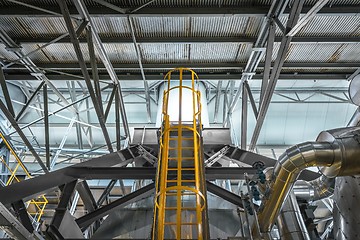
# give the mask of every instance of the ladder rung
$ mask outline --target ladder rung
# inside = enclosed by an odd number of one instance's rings
[[[180,225],[196,225],[199,223],[185,222],[181,222]],[[177,225],[177,222],[165,222],[164,225]]]
[[[185,137],[181,137],[181,140],[194,140],[194,138]],[[180,140],[180,138],[179,137],[175,138],[170,137],[169,140],[173,140],[172,141],[176,140]]]
[[[180,157],[182,158],[176,157],[168,157],[168,160],[179,160],[177,159],[186,160],[194,160],[194,157]]]
[[[193,207],[194,208],[188,207],[182,207],[181,210],[184,211],[196,211],[197,209]],[[179,208],[175,207],[165,207],[165,210],[176,210]]]
[[[179,182],[195,182],[195,180],[182,180]],[[176,182],[179,180],[168,180],[165,182]]]
[[[181,168],[182,171],[188,170],[187,171],[195,170],[195,168]],[[176,171],[179,169],[177,168],[168,168],[169,171]]]
[[[181,147],[182,150],[194,149],[194,147]],[[178,148],[174,147],[170,147],[167,149],[172,150],[178,150]]]
[[[166,196],[177,196],[177,194],[178,193],[174,192],[169,193],[171,192],[166,192]],[[192,192],[190,193],[181,193],[181,196],[186,196],[184,195],[188,196],[195,195],[197,194]]]

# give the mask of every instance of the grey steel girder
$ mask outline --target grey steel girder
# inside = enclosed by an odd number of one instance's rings
[[[28,180],[13,184],[5,188],[0,188],[0,202],[6,205],[10,204],[21,199],[25,200],[34,198],[36,196],[40,195],[61,185],[75,180],[79,178],[70,175],[68,174],[77,168],[101,167],[124,166],[133,161],[134,158],[139,156],[137,149],[137,146],[132,146],[132,147],[116,152],[104,155],[100,157],[89,160],[88,161],[73,165],[70,167],[65,168],[55,171],[51,172],[46,175],[39,176]]]
[[[268,12],[268,7],[221,7],[215,6],[217,7],[178,7],[144,8],[131,15],[137,17],[159,17],[174,16],[190,17],[213,16],[211,17],[220,16],[228,16],[261,17],[265,17]],[[360,7],[352,5],[342,5],[340,6],[330,6],[321,9],[318,14],[328,16],[344,16],[348,15],[353,16],[360,12]],[[29,16],[29,7],[21,6],[3,6],[0,10],[0,17],[10,17]],[[125,17],[127,16],[109,8],[100,8],[97,6],[89,6],[88,8],[89,14],[93,17],[102,16]],[[54,5],[50,5],[46,7],[48,12],[33,9],[31,15],[38,18],[59,17],[60,15],[58,6]],[[69,9],[70,15],[76,17],[80,15],[75,7],[71,6]],[[307,13],[311,8],[307,7],[302,10],[302,13]],[[289,14],[290,9],[286,8],[284,12],[285,15]]]

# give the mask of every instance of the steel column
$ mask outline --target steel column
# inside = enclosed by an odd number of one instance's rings
[[[284,35],[281,43],[277,57],[274,64],[273,70],[270,77],[269,82],[264,95],[262,103],[259,109],[259,113],[255,127],[249,147],[249,150],[252,151],[255,149],[256,143],[260,134],[261,129],[268,109],[270,104],[273,93],[283,65],[291,42],[291,37]],[[286,28],[288,32],[295,25],[299,18],[302,7],[304,3],[304,0],[298,0],[294,1],[289,17]]]
[[[63,187],[60,199],[60,201],[55,211],[55,213],[49,226],[48,232],[53,239],[63,239],[65,238],[63,234],[60,230],[60,226],[61,226],[63,221],[65,221],[65,216],[68,211],[68,206],[75,189],[77,183],[77,179],[73,181],[68,183]]]
[[[0,65],[0,84],[2,89],[3,95],[5,99],[6,103],[7,106],[9,111],[14,118],[15,116],[15,114],[11,100],[11,97],[8,90],[4,74],[3,69]]]
[[[136,40],[134,28],[132,20],[133,19],[129,16],[127,16],[128,23],[130,27],[132,38],[139,64],[140,68],[140,71],[143,79],[145,92],[146,105],[148,118],[148,122],[151,123],[151,118],[150,99],[149,88],[148,83],[146,79],[144,70],[143,68],[141,54],[139,46]]]
[[[99,80],[98,70],[97,67],[96,58],[93,41],[92,37],[92,33],[91,26],[88,26],[86,29],[86,34],[88,46],[89,53],[91,66],[92,74],[94,85],[95,93],[98,99],[99,104],[100,102],[100,107],[103,114],[104,114],[104,112],[102,102],[102,98]],[[105,117],[105,121],[106,123],[106,119]]]
[[[258,116],[258,112],[254,98],[252,92],[252,90],[251,90],[247,81],[244,82],[244,88],[245,86],[249,99],[250,103],[254,113],[255,118],[259,117]]]
[[[84,76],[86,84],[96,112],[106,143],[109,151],[113,153],[113,150],[108,132],[105,125],[104,117],[101,111],[101,109],[97,100],[90,78],[81,50],[78,38],[77,37],[71,21],[70,14],[67,6],[65,2],[61,0],[57,0],[58,3],[60,7],[70,36],[72,42],[80,65],[80,67]]]
[[[244,81],[252,79],[264,53],[264,47],[266,42],[266,38],[269,33],[269,28],[268,28],[270,20],[268,19],[278,17],[284,10],[289,0],[279,0],[277,1],[273,1],[269,11],[267,15],[267,21],[263,25],[261,29],[258,37],[254,45],[255,46],[252,51],[245,68],[243,72],[240,80],[240,84],[235,96],[231,102],[226,116],[226,124],[231,115],[234,110],[239,98],[240,98],[243,85]]]
[[[109,113],[114,99],[115,95],[117,95],[117,86],[114,85],[108,101],[108,102],[104,115],[105,121],[107,120],[108,116]]]
[[[81,0],[73,0],[74,3],[77,9],[81,16],[89,22],[89,24],[92,28],[92,34],[94,38],[99,55],[101,59],[104,64],[107,71],[110,77],[114,84],[119,86],[118,90],[120,106],[122,107],[120,109],[126,137],[128,138],[130,137],[130,133],[126,114],[125,107],[122,94],[120,82],[115,71],[111,62],[106,52],[102,42],[96,30],[95,26],[85,5],[83,1]],[[70,16],[67,6],[66,7],[67,11],[68,18],[69,20]],[[79,41],[77,38],[77,45],[79,45]],[[86,69],[86,65],[84,63],[84,69]],[[71,38],[71,33],[70,36]]]
[[[121,143],[120,120],[120,106],[119,95],[117,94],[115,94],[115,118],[116,130],[115,128],[116,134],[116,147],[118,151],[121,149]],[[119,86],[116,86],[116,88],[119,88]]]
[[[15,212],[15,214],[18,218],[24,227],[31,233],[34,231],[34,228],[29,217],[29,215],[27,211],[27,209],[22,199],[11,204]]]
[[[47,84],[44,84],[43,88],[44,112],[44,120],[45,136],[45,140],[46,158],[46,165],[49,170],[50,170],[50,164],[51,166],[50,159],[50,149],[49,130],[49,123],[48,104],[48,95]]]
[[[218,83],[216,91],[215,105],[214,116],[214,123],[217,123],[218,114],[220,102],[221,91],[222,85],[222,80],[219,80]]]
[[[241,149],[242,149],[246,150],[247,142],[247,127],[248,109],[248,105],[247,96],[248,96],[247,92],[247,88],[244,86],[243,85],[242,100],[242,104],[241,123]],[[245,85],[245,81],[243,84]]]
[[[274,23],[274,19],[273,21],[272,17],[269,21],[269,32],[267,42],[265,57],[264,69],[262,82],[261,86],[260,101],[259,107],[260,106],[267,87],[270,76],[270,74],[272,58],[273,49],[275,37],[275,33],[276,27]]]
[[[77,184],[76,188],[84,204],[84,207],[90,212],[94,211],[98,206],[88,185],[86,181],[81,181]]]

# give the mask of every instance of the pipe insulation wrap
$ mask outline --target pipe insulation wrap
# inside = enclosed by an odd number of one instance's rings
[[[286,150],[284,154],[280,156],[279,160],[275,166],[270,185],[268,194],[264,198],[258,214],[260,228],[262,232],[268,232],[272,227],[289,192],[303,169],[314,166],[318,166],[325,176],[330,177],[360,174],[360,163],[358,160],[360,157],[360,128],[343,128],[341,129],[336,129],[320,133],[317,142],[307,142],[296,145]]]

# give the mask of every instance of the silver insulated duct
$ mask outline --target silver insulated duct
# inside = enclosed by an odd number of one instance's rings
[[[281,240],[311,240],[308,232],[302,217],[296,198],[295,193],[291,192],[288,197],[284,204],[280,214],[277,220],[277,224],[280,234]]]
[[[268,232],[274,223],[286,198],[302,170],[308,167],[314,166],[318,166],[324,175],[331,178],[338,176],[348,176],[360,173],[360,128],[341,128],[322,132],[318,137],[316,142],[306,142],[289,148],[279,159],[274,169],[273,177],[268,190],[269,192],[264,199],[259,211],[259,221],[261,232]]]

